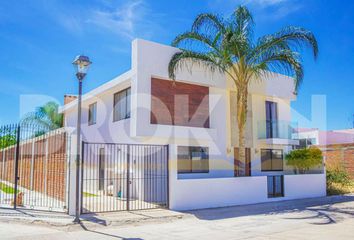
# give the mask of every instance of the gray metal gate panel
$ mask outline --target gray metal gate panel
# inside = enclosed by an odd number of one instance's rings
[[[150,145],[118,144],[96,143],[83,143],[82,182],[82,213],[135,210],[168,207],[168,145]],[[105,169],[104,176],[104,188],[100,189],[99,184],[102,179],[100,175],[99,162],[102,157],[102,152],[104,152]]]

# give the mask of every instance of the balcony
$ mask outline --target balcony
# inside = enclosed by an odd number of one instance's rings
[[[258,139],[267,144],[293,145],[298,145],[299,143],[297,130],[298,128],[297,123],[292,122],[288,121],[278,120],[274,121],[264,120],[258,122],[257,130],[258,135]]]

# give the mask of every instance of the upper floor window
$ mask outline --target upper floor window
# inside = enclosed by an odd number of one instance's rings
[[[113,117],[113,121],[118,121],[124,119],[130,118],[131,106],[131,88],[128,88],[126,89],[114,94],[114,98]]]
[[[178,149],[178,173],[208,173],[209,171],[209,157],[208,148],[206,147],[195,147],[183,146],[179,146]]]
[[[97,103],[94,103],[89,105],[88,118],[88,125],[92,125],[96,124],[97,112]]]
[[[266,109],[266,137],[269,138],[277,138],[278,136],[278,109],[277,104],[276,102],[266,101],[265,105]]]
[[[261,170],[264,171],[282,171],[283,169],[283,152],[282,150],[270,149],[261,149]]]

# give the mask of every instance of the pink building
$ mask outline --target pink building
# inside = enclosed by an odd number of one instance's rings
[[[325,131],[314,128],[310,129],[300,128],[298,131],[298,137],[300,140],[300,145],[302,146],[315,145],[326,145],[337,144],[354,143],[354,128],[352,129],[335,130]]]

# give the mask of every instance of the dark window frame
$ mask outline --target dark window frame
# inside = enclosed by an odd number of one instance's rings
[[[267,190],[268,198],[274,198],[283,197],[285,196],[284,191],[284,176],[282,175],[279,175],[275,176],[267,176]],[[280,192],[277,191],[278,188],[277,183],[280,183]],[[269,184],[272,184],[271,188],[270,188]],[[268,180],[272,179],[271,180],[271,181]],[[279,181],[281,182],[278,182]],[[271,190],[273,191],[270,191]]]
[[[273,101],[268,101],[268,99],[265,103],[266,121],[266,138],[268,139],[273,138],[277,138],[279,137],[278,114],[278,103]]]
[[[208,147],[194,146],[178,146],[177,149],[177,173],[180,174],[190,174],[205,173],[209,173],[210,169],[209,168],[209,149]],[[202,152],[203,151],[205,159],[202,155],[202,159],[199,161],[206,161],[206,169],[193,169],[193,166],[192,153],[198,151],[191,151],[194,149],[198,149],[198,147],[201,151],[199,152]],[[190,170],[181,169],[180,171],[179,167],[179,162],[181,158],[181,154],[179,153],[181,148],[188,148],[188,153],[190,164]]]
[[[284,171],[284,153],[282,149],[261,149],[261,172],[279,172]],[[281,169],[273,169],[273,151],[281,151],[282,158],[281,165]],[[262,150],[263,151],[270,151],[270,155],[271,169],[269,170],[267,169],[263,169]]]
[[[94,125],[97,123],[97,102],[93,102],[95,103],[90,104],[88,110],[88,124],[89,126]],[[95,106],[92,110],[91,107],[92,107]],[[94,112],[91,111],[95,110],[94,111]],[[95,116],[94,118],[92,117]]]
[[[128,87],[118,92],[114,93],[113,98],[113,122],[121,121],[122,120],[129,119],[131,116],[131,87]],[[117,117],[116,109],[116,103],[117,105],[119,101],[117,99],[119,94],[123,94],[121,93],[125,93],[125,94],[124,98],[126,99],[125,108],[125,117],[121,118]],[[129,100],[128,102],[127,100],[129,96]],[[129,91],[129,95],[128,94]],[[129,102],[129,105],[128,103]]]

